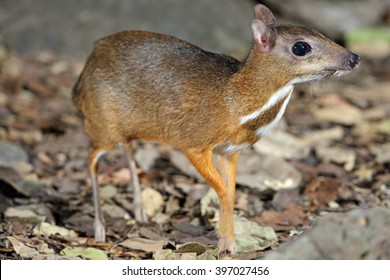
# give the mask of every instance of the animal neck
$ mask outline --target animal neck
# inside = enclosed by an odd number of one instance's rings
[[[270,54],[263,54],[258,52],[254,45],[241,69],[230,78],[229,85],[229,91],[232,93],[231,98],[233,100],[231,109],[235,115],[240,117],[240,125],[256,118],[270,110],[281,109],[283,112],[289,100],[295,84],[294,77],[285,61],[281,58]]]

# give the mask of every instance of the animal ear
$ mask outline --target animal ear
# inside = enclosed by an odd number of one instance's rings
[[[271,51],[274,46],[275,42],[275,36],[270,29],[262,20],[256,19],[252,22],[252,25],[251,25],[254,41],[258,49],[261,53],[266,53]]]
[[[274,16],[272,12],[265,6],[261,4],[257,4],[254,8],[254,18],[262,21],[268,26],[276,23],[275,17]]]

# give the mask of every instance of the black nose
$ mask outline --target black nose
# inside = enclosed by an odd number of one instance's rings
[[[350,55],[349,62],[352,69],[356,67],[360,64],[360,58],[357,54],[350,52]]]

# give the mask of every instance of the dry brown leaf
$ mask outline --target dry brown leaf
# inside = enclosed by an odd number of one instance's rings
[[[64,237],[68,237],[72,238],[77,237],[77,235],[73,230],[69,230],[65,228],[50,224],[45,222],[41,222],[34,227],[33,232],[36,235],[40,235],[49,236],[58,234]]]
[[[279,190],[274,196],[272,201],[272,205],[276,210],[281,211],[287,208],[291,205],[299,202],[300,198],[300,191],[297,187],[293,189],[289,189]]]
[[[353,125],[358,123],[363,119],[363,114],[361,110],[356,107],[351,105],[347,103],[343,103],[338,105],[330,107],[320,108],[315,108],[312,113],[319,119],[323,121],[335,123],[345,125]]]
[[[345,169],[342,168],[337,165],[330,163],[321,163],[316,167],[316,171],[319,176],[323,176],[332,177],[341,178],[346,176],[346,173]]]
[[[336,126],[331,128],[307,132],[304,133],[304,141],[309,145],[314,147],[315,145],[322,144],[326,144],[333,141],[342,139],[344,137],[344,133],[343,129],[339,126]]]
[[[252,221],[247,220],[246,218],[242,217],[234,216],[234,227],[237,245],[237,249],[241,252],[253,251],[264,250],[268,248],[276,243],[278,239],[274,230],[270,227],[266,226],[262,226]]]
[[[368,86],[364,87],[356,85],[351,85],[343,87],[343,96],[351,100],[355,99],[366,100],[375,105],[381,105],[390,103],[390,97],[389,93],[390,89],[390,81],[379,82],[373,83]]]
[[[131,238],[124,241],[118,244],[132,250],[138,250],[146,252],[159,252],[166,243],[166,241],[162,240],[152,240],[143,238],[135,237],[136,238]]]
[[[264,138],[254,144],[254,150],[261,154],[265,154],[286,159],[302,159],[307,157],[310,151],[310,148],[305,141],[293,136],[285,131],[279,130],[269,132]]]
[[[256,217],[251,219],[259,224],[269,226],[276,230],[296,230],[298,227],[307,223],[308,219],[307,215],[303,206],[299,204],[293,204],[284,210],[285,211],[279,212],[272,209],[264,211],[260,217]]]
[[[32,258],[35,256],[39,255],[38,249],[28,246],[22,242],[11,236],[8,236],[7,239],[11,242],[15,252],[23,258],[28,258],[26,259]]]
[[[336,147],[332,147],[318,146],[315,148],[316,154],[316,156],[321,160],[325,162],[332,162],[336,163],[343,164],[343,166],[346,171],[350,171],[354,168],[356,159],[356,154],[354,150],[346,148]]]
[[[144,237],[151,240],[154,240],[158,241],[163,239],[161,235],[161,233],[157,232],[157,231],[150,227],[141,227],[139,230],[139,235],[142,237]]]
[[[117,218],[127,220],[131,219],[130,218],[130,216],[128,212],[122,208],[116,205],[110,204],[104,204],[102,207],[102,211],[108,216],[111,218]]]
[[[334,202],[337,197],[340,186],[341,188],[342,182],[340,179],[336,179],[327,177],[314,178],[311,183],[307,186],[305,190],[305,194],[315,206],[320,207],[324,207],[328,206],[330,202]]]
[[[368,165],[360,165],[354,172],[354,173],[357,177],[359,182],[360,181],[371,181],[373,177],[374,173],[373,167]]]
[[[294,188],[298,186],[302,179],[302,174],[286,161],[282,159],[266,155],[244,154],[239,157],[237,165],[237,184],[238,184],[261,190],[271,189],[276,190],[287,188]]]
[[[164,203],[164,201],[162,195],[157,191],[153,189],[148,187],[149,188],[145,188],[142,192],[142,198],[145,212],[148,217],[152,217],[159,213],[161,213]]]
[[[104,173],[99,175],[98,178],[98,182],[103,185],[106,184],[120,185],[120,184],[124,185],[129,184],[131,178],[129,169],[126,167],[115,172],[109,173],[110,174]]]
[[[11,220],[17,220],[21,222],[31,223],[35,224],[36,223],[42,222],[46,220],[46,217],[41,215],[36,214],[36,213],[29,209],[10,207],[9,208],[8,207],[4,213],[5,217]]]

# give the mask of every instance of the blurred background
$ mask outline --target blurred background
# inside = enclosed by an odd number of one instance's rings
[[[253,19],[253,6],[257,3],[266,4],[274,13],[278,21],[312,27],[361,56],[361,66],[345,76],[327,79],[317,84],[304,84],[297,87],[279,126],[251,148],[241,153],[237,167],[236,219],[238,248],[242,259],[266,257],[270,258],[335,259],[390,259],[390,119],[390,0],[263,0],[9,0],[0,0],[0,259],[71,259],[75,258],[112,259],[159,259],[188,258],[215,259],[218,254],[209,244],[217,244],[215,229],[218,216],[216,196],[183,155],[171,147],[149,143],[141,143],[135,152],[146,211],[152,223],[138,226],[133,218],[132,191],[128,187],[130,176],[122,149],[115,149],[100,161],[98,178],[107,225],[108,242],[96,244],[93,239],[93,219],[92,192],[86,164],[89,140],[71,97],[72,88],[96,39],[126,29],[140,29],[169,34],[191,42],[209,51],[226,53],[241,59],[246,56],[252,40],[250,23]],[[196,241],[187,253],[178,252],[180,244]],[[313,230],[309,230],[322,216],[330,217]],[[278,251],[279,244],[292,245],[291,250]],[[96,249],[92,255],[82,249]],[[311,237],[295,239],[302,235]]]
[[[263,3],[269,6],[280,21],[294,23],[314,27],[334,40],[342,41],[349,32],[368,27],[389,25],[390,18],[389,14],[390,0],[317,0],[313,1],[303,0],[280,1],[274,0],[259,1],[249,0],[199,0],[195,1],[187,0],[165,0],[161,1],[149,0],[71,0],[67,1],[57,0],[0,0],[0,34],[5,45],[22,53],[27,53],[48,50],[70,57],[83,58],[91,51],[93,43],[96,39],[111,33],[127,29],[138,29],[147,30],[169,34],[189,41],[210,51],[241,55],[246,52],[251,36],[249,25],[252,19],[254,3]]]

